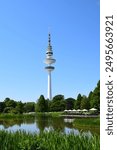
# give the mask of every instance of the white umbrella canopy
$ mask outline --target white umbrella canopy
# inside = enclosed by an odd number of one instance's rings
[[[76,111],[74,108],[72,111]]]
[[[84,112],[85,112],[89,111],[86,109],[81,110]]]
[[[73,110],[69,110],[67,111],[71,111]]]
[[[80,112],[82,110],[78,109],[76,111]]]
[[[96,111],[98,109],[94,108],[91,108],[90,111]]]

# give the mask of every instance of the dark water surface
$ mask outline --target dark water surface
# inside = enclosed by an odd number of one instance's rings
[[[73,124],[74,119],[69,118],[57,117],[56,118],[50,117],[41,117],[42,116],[38,117],[25,119],[4,119],[0,120],[0,129],[2,129],[10,131],[24,130],[28,132],[38,132],[36,133],[43,131],[56,130],[64,132],[68,134],[70,132],[75,132],[73,133],[78,134],[80,132],[88,133],[89,135],[92,134],[98,134],[99,136],[99,128],[95,128],[95,127],[90,128],[80,127],[79,129],[74,127]]]

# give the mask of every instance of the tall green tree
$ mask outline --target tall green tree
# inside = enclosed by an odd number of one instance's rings
[[[76,109],[80,109],[81,101],[82,97],[81,94],[78,94],[77,98],[74,105],[75,105],[74,108]]]
[[[42,94],[38,100],[37,99],[36,110],[38,112],[47,112],[47,103],[43,95]]]
[[[89,94],[89,97],[88,97],[90,104],[90,108],[94,108],[93,107],[99,110],[100,110],[100,81],[98,81],[97,85],[93,92]]]
[[[89,106],[90,110],[92,108],[91,103],[93,92],[91,91],[88,96]]]
[[[80,109],[89,109],[89,102],[87,97],[85,96],[83,96],[81,100]]]
[[[5,103],[4,102],[0,102],[0,113],[2,113],[5,107]]]

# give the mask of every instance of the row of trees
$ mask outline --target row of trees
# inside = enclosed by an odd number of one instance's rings
[[[66,99],[65,100],[64,95],[58,95],[54,96],[52,100],[50,101],[44,98],[44,97],[42,94],[40,97],[37,101],[35,104],[35,102],[31,102],[23,103],[20,101],[18,102],[14,100],[9,99],[11,98],[7,98],[2,102],[0,102],[0,113],[16,113],[14,114],[21,113],[35,112],[40,112],[57,111],[62,111],[66,109],[85,109],[89,109],[94,107],[95,108],[99,110],[100,110],[100,82],[99,80],[95,89],[89,93],[88,97],[84,95],[78,94],[77,98],[76,99],[72,98],[68,98]]]
[[[54,97],[53,97],[52,101],[49,101],[45,99],[43,95],[41,95],[39,99],[37,101],[36,107],[36,111],[42,112],[53,111],[62,111],[66,109],[68,110],[77,109],[89,109],[94,107],[94,108],[98,109],[99,112],[100,108],[100,80],[97,84],[97,85],[93,92],[92,90],[89,94],[88,97],[84,95],[78,94],[77,99],[71,98],[69,98],[65,99],[63,95],[57,95]]]
[[[33,102],[21,103],[23,102],[19,101],[18,102],[9,98],[7,98],[2,102],[0,102],[0,113],[12,113],[19,114],[23,113],[34,112],[35,110],[35,103]]]

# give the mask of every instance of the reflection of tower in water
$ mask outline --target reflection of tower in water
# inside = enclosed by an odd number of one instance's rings
[[[51,39],[50,34],[49,32],[48,43],[48,47],[46,53],[46,58],[44,62],[46,62],[44,63],[48,65],[44,68],[47,70],[48,74],[48,96],[47,96],[50,101],[52,98],[52,91],[51,78],[51,73],[54,69],[53,65],[52,67],[51,64],[55,63],[55,61],[57,60],[53,59],[52,55],[53,57],[53,53],[51,43]]]

